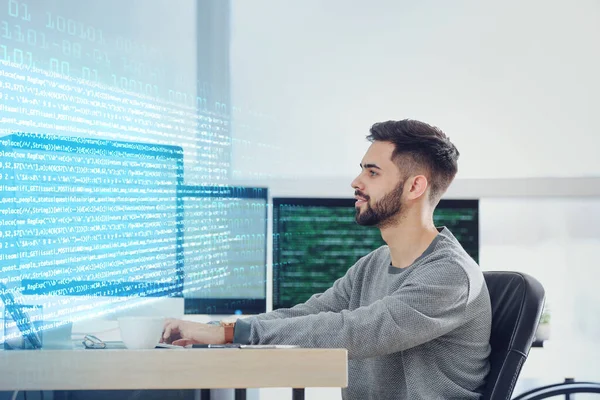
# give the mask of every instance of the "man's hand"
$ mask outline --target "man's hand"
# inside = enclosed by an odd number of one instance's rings
[[[163,332],[161,342],[175,345],[184,346],[191,344],[225,344],[225,335],[223,327],[175,319],[167,319]]]

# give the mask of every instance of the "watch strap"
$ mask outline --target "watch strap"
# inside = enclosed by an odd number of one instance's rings
[[[224,329],[225,343],[233,343],[234,335],[234,331],[236,322],[225,322],[221,321],[221,325]]]

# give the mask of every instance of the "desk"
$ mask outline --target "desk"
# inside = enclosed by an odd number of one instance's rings
[[[0,390],[88,390],[143,389],[259,388],[278,387],[289,387],[299,389],[294,391],[295,398],[303,399],[305,387],[347,387],[347,349],[200,349],[96,350],[76,349],[72,350],[28,350],[0,351]]]

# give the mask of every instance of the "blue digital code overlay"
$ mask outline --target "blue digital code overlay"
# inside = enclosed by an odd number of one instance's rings
[[[232,107],[218,83],[204,82],[195,69],[213,64],[207,57],[186,56],[198,47],[196,43],[167,47],[133,26],[125,10],[130,6],[114,0],[97,5],[72,1],[46,3],[29,0],[0,0],[0,280],[17,299],[24,295],[23,302],[43,305],[44,319],[83,319],[114,312],[166,296],[187,297],[194,312],[215,311],[214,298],[229,311],[250,298],[264,306],[266,294],[266,189],[222,187],[233,176],[263,179],[267,174],[251,162],[234,171],[232,161],[233,147],[258,159],[274,149],[271,144],[231,137]],[[258,129],[252,125],[259,115],[246,110],[248,120],[238,124],[238,131]],[[170,21],[158,8],[150,17]],[[208,36],[199,34],[199,40],[213,40]]]
[[[216,181],[226,179],[229,174],[232,141],[230,136],[228,119],[191,106],[145,95],[85,80],[0,60],[0,135],[9,135],[15,132],[26,132],[64,136],[76,136],[121,141],[136,141],[144,143],[161,143],[183,147],[188,154],[186,158],[186,170],[206,181]]]
[[[140,144],[38,134],[14,134],[0,139],[0,159],[2,175],[0,181],[0,270],[4,284],[20,287],[23,294],[55,296],[152,296],[177,295],[182,289],[182,229],[182,206],[178,191],[182,182],[182,149],[177,147]]]
[[[105,2],[101,6],[74,1],[56,2],[41,2],[26,0],[0,0],[0,136],[26,132],[175,145],[185,148],[188,180],[200,183],[222,180],[229,178],[232,141],[230,130],[230,106],[216,96],[216,90],[210,82],[201,81],[196,72],[195,59],[187,56],[198,47],[194,43],[178,46],[169,46],[132,33],[131,20],[125,16],[132,5],[113,0]],[[159,8],[150,15],[158,20],[163,18]]]

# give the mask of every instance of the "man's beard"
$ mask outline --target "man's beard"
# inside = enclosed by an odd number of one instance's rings
[[[405,181],[403,179],[394,189],[371,207],[367,197],[365,204],[366,208],[362,212],[360,207],[356,207],[356,213],[355,220],[359,225],[368,226],[376,226],[379,228],[383,228],[395,223],[395,217],[400,216],[402,211],[401,202],[401,198]],[[364,195],[357,190],[354,194],[362,197]]]

